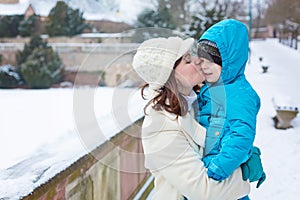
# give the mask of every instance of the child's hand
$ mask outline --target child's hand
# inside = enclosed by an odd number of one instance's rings
[[[253,182],[258,181],[256,188],[257,186],[257,188],[263,183],[266,178],[266,175],[264,171],[263,172],[263,168],[260,156],[261,155],[260,151],[258,147],[253,147],[253,151],[251,157],[244,163],[241,166],[243,178],[245,181],[249,179],[250,182]]]
[[[209,178],[211,178],[217,181],[221,181],[227,178],[222,176],[221,176],[209,170],[207,172]]]
[[[221,175],[223,174],[218,167],[214,165],[211,161],[217,156],[215,155],[209,155],[211,156],[207,156],[203,158],[202,159],[203,163],[204,161],[204,166],[208,169],[207,173],[209,178],[211,178],[217,181],[221,181],[227,178],[228,177]]]
[[[266,175],[264,171],[263,173],[259,180],[258,181],[257,186],[256,184],[256,188],[260,188],[258,187],[265,181],[266,177]]]

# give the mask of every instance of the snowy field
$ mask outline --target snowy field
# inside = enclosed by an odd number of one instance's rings
[[[75,118],[78,113],[74,111],[74,89],[25,90],[17,89],[15,90],[0,90],[0,119],[1,123],[0,130],[0,198],[15,199],[29,193],[36,187],[45,182],[51,177],[67,167],[88,151],[78,129]],[[255,144],[261,148],[264,167],[267,175],[267,179],[258,190],[252,183],[251,200],[270,200],[295,199],[300,196],[300,166],[299,162],[300,158],[300,120],[299,113],[292,123],[294,128],[286,130],[278,130],[274,128],[272,118],[275,114],[274,102],[281,106],[292,106],[300,108],[300,94],[297,88],[300,84],[300,52],[279,44],[275,39],[251,41],[251,59],[246,71],[247,77],[260,96],[262,105],[258,116],[257,133]],[[101,130],[108,139],[125,126],[127,122],[114,125],[119,115],[115,111],[124,109],[124,105],[112,104],[112,99],[115,99],[116,88],[99,88],[94,91],[94,115]],[[130,97],[127,101],[129,121],[134,121],[142,116],[142,108],[144,103],[136,90],[125,89]],[[261,64],[270,66],[267,73],[262,73]],[[81,88],[82,92],[92,90],[87,88]],[[98,140],[96,145],[100,144],[106,140]],[[259,61],[259,57],[263,57],[263,63]]]
[[[76,90],[70,89],[26,90],[19,89],[13,90],[0,90],[0,108],[1,112],[0,119],[1,123],[0,130],[0,199],[6,199],[15,200],[30,193],[35,188],[44,183],[56,174],[69,166],[74,162],[91,150],[98,146],[135,121],[143,116],[143,110],[144,100],[141,99],[139,90],[135,89],[109,88],[81,88]],[[122,100],[123,103],[117,102],[113,104],[112,98]],[[120,116],[127,116],[127,120],[120,121]],[[97,135],[90,136],[95,132],[90,130],[96,130]],[[93,108],[90,113],[86,114],[89,108]],[[96,121],[98,124],[91,124],[90,121]],[[81,123],[76,123],[79,119]]]
[[[254,183],[250,197],[254,200],[268,200],[297,199],[300,195],[300,175],[299,171],[300,167],[300,118],[299,113],[293,121],[294,128],[286,130],[278,130],[273,127],[273,120],[271,119],[275,114],[274,106],[272,99],[280,106],[296,106],[300,109],[300,95],[299,91],[300,81],[299,77],[300,73],[300,52],[278,43],[277,40],[271,39],[264,41],[253,41],[251,44],[252,55],[251,56],[251,61],[247,69],[246,73],[249,80],[260,96],[262,105],[258,116],[257,133],[255,144],[261,148],[264,167],[267,175],[267,179],[258,190]],[[258,57],[263,57],[264,64],[268,65],[269,69],[267,73],[262,73],[261,64]]]

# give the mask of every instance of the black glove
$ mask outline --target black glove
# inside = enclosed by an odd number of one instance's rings
[[[258,181],[256,188],[257,188],[265,181],[266,177],[266,175],[264,171],[263,172],[263,168],[260,156],[261,154],[260,149],[257,147],[253,147],[253,149],[251,157],[244,163],[241,166],[243,178],[244,182],[245,181],[249,179],[250,182],[253,182]]]

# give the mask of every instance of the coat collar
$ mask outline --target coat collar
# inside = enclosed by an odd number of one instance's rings
[[[163,114],[164,116],[168,118],[172,121],[177,121],[179,128],[181,128],[186,136],[190,138],[198,145],[204,148],[205,147],[206,129],[197,122],[194,118],[193,113],[193,109],[190,109],[192,110],[185,115],[186,116],[178,116],[178,117],[174,114],[168,112],[164,110],[158,112]]]
[[[168,112],[164,110],[159,111],[157,112],[161,113],[170,119],[170,120],[175,121],[177,120],[177,124],[178,122],[180,128],[183,130],[187,137],[190,137],[195,143],[204,148],[205,147],[206,129],[197,122],[194,117],[194,110],[192,107],[191,110],[184,116],[178,116],[178,118],[175,114],[171,113]],[[152,97],[158,94],[156,91],[150,91],[150,96],[152,96]]]

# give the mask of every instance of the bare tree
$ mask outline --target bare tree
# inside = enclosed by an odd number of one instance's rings
[[[172,14],[173,18],[177,23],[180,27],[185,21],[184,22],[185,17],[185,12],[186,14],[184,7],[185,9],[185,2],[186,4],[187,0],[178,0],[174,1],[168,0],[159,0],[159,7],[164,7],[168,8],[170,13]]]
[[[300,14],[299,16],[300,10],[300,0],[268,0],[268,10],[267,8],[265,19],[268,23],[273,24],[283,23],[284,21],[288,19],[295,22],[300,23]]]
[[[197,38],[201,35],[203,31],[207,29],[212,25],[221,20],[225,18],[233,18],[237,19],[241,16],[247,16],[247,10],[244,1],[240,0],[149,0],[152,4],[156,6],[156,10],[167,8],[169,13],[172,15],[172,19],[176,24],[177,29]]]
[[[189,34],[196,38],[200,37],[204,31],[214,24],[226,18],[233,18],[237,19],[240,16],[246,16],[245,7],[243,1],[233,0],[213,0],[215,1],[207,0],[203,0],[201,1],[191,1],[194,9],[190,9],[192,16],[189,27]]]
[[[268,0],[269,6],[266,13],[266,21],[270,24],[271,24],[277,28],[279,32],[279,41],[297,49],[297,37],[299,34],[300,14],[299,16],[300,8],[300,0]]]

